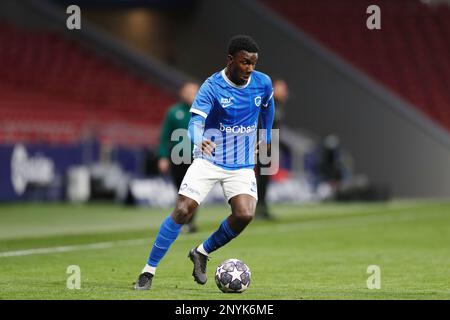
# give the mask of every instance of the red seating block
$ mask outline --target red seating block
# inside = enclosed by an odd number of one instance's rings
[[[156,142],[157,137],[154,133],[161,123],[168,106],[174,102],[174,97],[160,88],[132,75],[122,68],[54,32],[26,30],[18,28],[0,21],[0,43],[7,44],[0,46],[0,121],[0,142],[28,141],[71,142],[79,141],[88,130],[93,134],[99,134],[99,138],[106,137],[113,143],[151,144]]]
[[[418,0],[379,0],[375,3],[381,8],[382,16],[381,21],[382,31],[369,31],[366,27],[366,8],[374,1],[364,0],[317,0],[313,1],[301,0],[296,1],[286,0],[259,0],[266,6],[288,20],[295,26],[307,33],[340,56],[411,103],[435,121],[450,130],[449,113],[450,109],[450,9],[448,5],[429,6]]]

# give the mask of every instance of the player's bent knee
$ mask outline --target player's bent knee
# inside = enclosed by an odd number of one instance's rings
[[[240,209],[235,209],[234,212],[235,217],[241,222],[247,224],[251,222],[254,217],[254,210],[251,209],[253,208],[238,208]]]
[[[189,222],[197,207],[197,205],[195,201],[190,199],[186,197],[182,197],[177,199],[177,202],[173,212],[172,216],[175,222],[179,224],[185,224]]]
[[[188,222],[192,214],[191,214],[187,205],[181,204],[177,205],[174,210],[172,215],[175,222],[179,224],[184,224]]]

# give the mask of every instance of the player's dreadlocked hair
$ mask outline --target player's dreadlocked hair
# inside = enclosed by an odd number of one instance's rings
[[[242,50],[252,53],[256,53],[259,51],[259,47],[257,43],[250,36],[244,35],[236,35],[230,39],[228,47],[228,54],[233,55],[238,52]]]

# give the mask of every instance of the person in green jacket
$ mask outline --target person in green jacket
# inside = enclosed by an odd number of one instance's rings
[[[174,164],[171,158],[171,154],[173,147],[179,143],[181,139],[183,143],[191,144],[188,150],[192,150],[191,140],[187,135],[187,130],[191,115],[189,111],[199,88],[198,84],[190,81],[185,83],[181,88],[179,92],[179,100],[177,103],[170,107],[166,114],[163,124],[161,128],[158,152],[158,169],[161,174],[170,174],[178,190],[179,189],[186,172],[190,164],[186,163]],[[191,233],[196,231],[197,228],[193,219],[195,215],[192,215],[192,219],[183,227],[185,232]],[[176,141],[171,140],[172,133],[177,129],[186,129],[182,137]],[[192,163],[192,152],[190,158]]]

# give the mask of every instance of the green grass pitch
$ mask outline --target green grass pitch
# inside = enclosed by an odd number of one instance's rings
[[[204,286],[196,285],[191,276],[192,266],[187,257],[188,251],[207,237],[230,211],[227,206],[202,207],[198,213],[199,232],[195,234],[181,234],[160,264],[151,291],[139,292],[132,290],[132,285],[145,263],[158,227],[170,209],[129,208],[106,204],[75,206],[60,204],[12,204],[0,206],[0,299],[239,299],[450,299],[450,202],[414,201],[395,201],[383,204],[361,204],[276,205],[271,208],[277,219],[273,222],[253,221],[241,235],[223,248],[212,254],[208,267],[209,282]],[[249,266],[252,272],[251,288],[241,294],[225,294],[219,291],[214,282],[215,267],[226,258],[239,258]],[[67,289],[66,282],[70,274],[66,273],[69,265],[78,265],[81,271],[81,289]],[[367,289],[367,279],[372,275],[366,272],[369,265],[380,266],[381,289]]]

